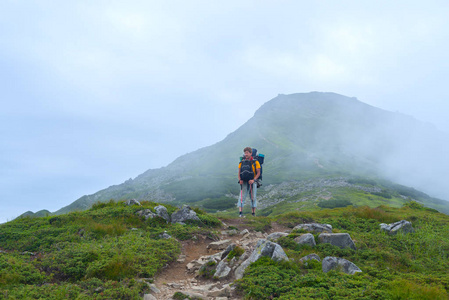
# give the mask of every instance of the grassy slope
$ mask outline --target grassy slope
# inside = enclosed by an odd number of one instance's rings
[[[212,234],[208,226],[220,224],[216,218],[205,215],[198,211],[202,223],[183,226],[178,224],[172,225],[159,218],[146,221],[135,214],[138,210],[155,208],[156,204],[151,202],[144,202],[142,206],[127,206],[122,203],[109,202],[95,205],[92,209],[82,212],[76,212],[52,217],[30,218],[22,218],[0,225],[0,295],[0,299],[141,299],[143,293],[148,292],[148,286],[135,280],[139,278],[151,278],[168,262],[174,260],[180,252],[180,243],[174,239],[162,239],[158,236],[165,231],[180,240],[191,238],[195,234]],[[174,211],[175,207],[168,206],[169,214]]]
[[[372,208],[366,206],[329,209],[316,209],[312,211],[293,211],[270,217],[259,217],[245,219],[255,230],[266,230],[273,221],[289,227],[306,222],[330,223],[336,232],[348,232],[356,243],[357,250],[344,250],[325,244],[319,244],[313,249],[296,245],[292,239],[301,233],[294,232],[279,241],[292,262],[280,264],[262,260],[250,266],[244,278],[237,284],[243,296],[249,299],[270,299],[274,297],[287,299],[447,299],[449,288],[449,236],[449,216],[424,207],[416,202],[409,202],[401,208],[383,206]],[[179,239],[188,239],[197,234],[213,234],[214,229],[207,226],[199,227],[195,224],[191,226],[172,225],[158,219],[145,221],[134,214],[142,208],[109,202],[96,205],[91,210],[50,217],[16,219],[0,226],[0,299],[67,299],[109,299],[114,298],[141,299],[142,294],[148,291],[148,286],[135,280],[144,277],[153,277],[164,264],[176,258],[180,250],[178,241],[159,239],[159,234],[165,231]],[[348,259],[361,268],[363,272],[352,276],[334,272],[323,274],[319,263],[303,264],[297,260],[310,253],[317,253],[322,259],[326,256],[336,256]],[[405,235],[390,236],[380,231],[379,224],[395,222],[403,219],[411,221],[417,232]],[[216,218],[198,211],[204,224],[218,225]],[[146,202],[144,208],[153,209],[156,203]],[[176,209],[169,206],[169,214]]]
[[[291,212],[276,217],[277,222],[291,227],[304,222],[315,222],[331,224],[336,232],[348,232],[355,242],[357,250],[341,249],[325,244],[319,244],[314,249],[298,246],[292,239],[300,234],[294,232],[278,241],[284,248],[291,261],[287,263],[280,264],[267,260],[261,260],[248,269],[246,275],[238,284],[240,290],[250,299],[271,299],[275,297],[282,299],[449,299],[449,276],[447,272],[449,265],[449,238],[447,234],[449,227],[449,216],[425,208],[416,202],[412,202],[402,208],[395,208],[383,206],[375,209],[369,207],[328,209],[312,212]],[[327,256],[335,256],[345,258],[356,264],[363,272],[352,276],[332,271],[326,274],[322,272],[320,263],[311,263],[306,265],[298,261],[301,257],[315,252],[322,259]],[[416,232],[411,234],[391,236],[380,231],[379,224],[395,222],[402,219],[411,220]]]
[[[315,211],[325,208],[342,207],[352,205],[355,207],[367,206],[373,208],[382,205],[394,207],[401,207],[402,205],[411,201],[415,201],[420,203],[427,207],[432,208],[444,213],[449,214],[449,202],[430,197],[426,194],[409,187],[392,183],[384,180],[369,179],[362,177],[329,177],[319,177],[302,181],[291,182],[287,185],[264,187],[258,189],[258,204],[263,208],[258,210],[258,215],[269,216],[274,216],[293,211]],[[195,205],[199,206],[211,213],[218,211],[218,216],[230,217],[235,216],[237,210],[235,206],[237,201],[236,196],[232,197],[229,193],[228,196],[223,196],[218,199],[211,199],[207,198],[201,201],[196,202]],[[342,187],[321,186],[315,182],[324,181],[342,181],[349,186]],[[272,205],[270,203],[274,197],[283,201]],[[244,212],[249,212],[249,203],[245,205]],[[236,191],[239,189],[234,188],[234,195]],[[309,189],[309,185],[315,186]]]

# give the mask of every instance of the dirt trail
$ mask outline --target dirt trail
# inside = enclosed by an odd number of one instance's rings
[[[178,260],[166,266],[156,277],[154,283],[157,288],[161,292],[152,294],[158,299],[170,299],[176,291],[201,291],[203,287],[213,284],[219,288],[228,283],[232,283],[232,279],[223,282],[196,277],[196,272],[188,272],[187,265],[191,262],[198,259],[203,256],[208,256],[220,252],[220,250],[211,250],[207,248],[213,240],[204,236],[197,236],[198,240],[190,240],[182,242],[181,254]],[[248,219],[244,218],[233,219],[225,220],[226,225],[226,229],[230,226],[237,228],[239,232],[247,228],[251,234],[255,234],[249,225]],[[228,239],[237,244],[240,244],[241,234],[227,235],[223,227],[220,237],[220,240]],[[272,223],[272,227],[265,235],[275,232],[281,231],[285,232],[290,229],[276,223]],[[225,298],[215,297],[203,298],[204,299],[241,299],[236,295]],[[262,233],[256,233],[260,237]]]

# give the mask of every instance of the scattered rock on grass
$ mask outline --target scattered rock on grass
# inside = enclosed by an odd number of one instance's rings
[[[322,269],[324,273],[326,273],[332,270],[338,270],[344,272],[344,273],[352,275],[358,272],[362,272],[359,267],[358,267],[354,264],[346,259],[334,257],[327,257],[323,259],[322,264]]]
[[[394,235],[398,233],[398,232],[402,232],[406,234],[415,232],[414,228],[412,226],[411,222],[404,220],[403,220],[390,224],[386,224],[384,223],[380,224],[381,229],[391,235]]]

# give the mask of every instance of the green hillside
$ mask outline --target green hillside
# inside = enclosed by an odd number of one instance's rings
[[[401,208],[394,208],[382,206],[375,209],[366,207],[329,209],[313,212],[293,212],[280,215],[273,219],[278,222],[291,227],[306,222],[313,222],[331,224],[336,233],[341,232],[348,233],[356,242],[357,250],[342,249],[326,244],[319,244],[314,248],[298,245],[292,240],[301,233],[295,232],[277,241],[283,247],[291,261],[287,263],[276,263],[268,259],[262,259],[251,265],[245,276],[237,284],[247,298],[254,299],[349,299],[449,299],[449,276],[447,272],[449,265],[449,240],[446,233],[449,228],[449,217],[412,202]],[[362,272],[355,275],[346,275],[340,272],[323,273],[319,261],[307,264],[297,263],[300,258],[312,253],[318,254],[320,257],[335,256],[347,259],[361,268]],[[411,234],[388,235],[379,230],[379,223],[390,223],[403,219],[412,221],[416,232]]]
[[[190,203],[210,209],[224,197],[229,201],[238,194],[239,188],[236,182],[237,164],[243,148],[248,145],[256,148],[267,157],[264,166],[264,186],[277,185],[287,182],[299,182],[316,179],[344,177],[348,180],[355,176],[381,181],[387,180],[425,191],[429,195],[449,195],[446,182],[449,164],[445,150],[449,144],[449,137],[439,132],[432,127],[407,116],[382,110],[363,103],[356,99],[332,93],[313,93],[281,95],[269,101],[257,110],[251,119],[223,140],[215,144],[181,156],[166,167],[149,170],[142,174],[121,184],[112,186],[91,195],[85,195],[71,204],[58,210],[55,214],[87,209],[96,201],[122,200],[135,198],[178,205],[182,203]],[[440,203],[438,207],[429,202],[430,196],[412,198],[442,211],[449,211],[448,206]],[[381,185],[380,189],[389,189]]]
[[[149,290],[147,283],[136,281],[141,278],[151,278],[168,263],[176,259],[180,252],[180,241],[190,239],[195,235],[212,235],[212,227],[221,223],[215,218],[198,211],[198,215],[201,221],[183,226],[179,224],[166,224],[165,220],[155,218],[148,221],[135,214],[138,210],[155,208],[156,204],[151,202],[142,202],[142,206],[127,206],[123,203],[108,202],[96,204],[90,210],[49,217],[21,218],[0,225],[0,299],[138,299]],[[164,231],[177,239],[166,239],[159,237]],[[177,208],[166,205],[170,214]]]
[[[427,208],[413,201],[399,207],[380,206],[375,208],[366,207],[321,208],[314,211],[292,211],[269,217],[250,217],[232,228],[239,230],[247,228],[264,232],[276,224],[290,228],[305,222],[313,222],[331,224],[335,232],[349,233],[356,245],[357,250],[343,249],[327,244],[319,244],[314,249],[296,244],[293,239],[301,233],[294,231],[278,241],[290,258],[290,262],[278,263],[263,258],[248,267],[243,278],[235,282],[239,298],[244,299],[449,299],[449,235],[449,216]],[[0,225],[0,299],[141,299],[149,290],[148,284],[168,262],[175,260],[180,253],[181,241],[197,241],[199,236],[215,237],[221,229],[217,218],[196,209],[201,221],[185,225],[168,223],[158,218],[146,220],[135,213],[145,208],[154,211],[155,202],[142,202],[143,206],[127,206],[122,202],[97,203],[89,210],[53,216],[17,219]],[[319,262],[301,263],[299,258],[314,252],[321,257],[336,256],[350,260],[361,269],[362,273],[350,275],[334,271],[323,273]],[[416,232],[408,234],[388,235],[380,230],[379,223],[391,223],[400,220],[410,220]],[[164,239],[159,236],[165,232],[177,239]],[[167,205],[170,215],[177,209]],[[224,221],[229,223],[233,220],[226,217]]]

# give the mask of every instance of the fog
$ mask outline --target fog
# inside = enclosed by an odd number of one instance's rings
[[[13,219],[25,211],[56,210],[83,196],[134,177],[146,170],[165,166],[181,155],[218,142],[247,121],[261,105],[278,94],[317,91],[333,92],[357,98],[366,103],[389,111],[402,113],[431,124],[443,132],[449,132],[447,79],[449,75],[449,27],[447,21],[449,1],[378,1],[370,3],[351,0],[335,2],[286,1],[269,3],[257,1],[228,1],[219,3],[207,1],[155,1],[61,2],[31,1],[3,1],[0,5],[0,135],[0,222]],[[444,181],[444,166],[434,167],[430,157],[394,157],[386,163],[390,173],[401,178],[410,177],[416,172],[396,170],[410,160],[422,162],[421,168],[431,187],[433,175]],[[429,188],[429,194],[440,196],[440,191]]]

